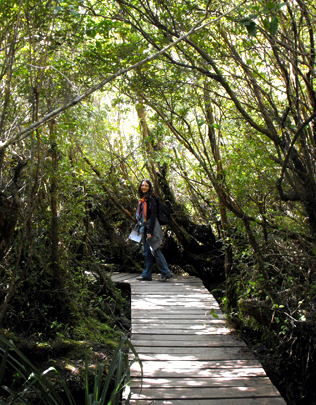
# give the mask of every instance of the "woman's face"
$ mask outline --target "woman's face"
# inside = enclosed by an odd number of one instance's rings
[[[141,184],[141,190],[144,195],[147,191],[148,191],[150,187],[148,183],[145,181],[144,180]]]

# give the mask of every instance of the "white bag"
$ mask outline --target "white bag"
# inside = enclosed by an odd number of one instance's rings
[[[130,234],[128,239],[132,240],[136,242],[140,242],[142,238],[142,234],[140,233],[139,232],[139,224],[137,224]]]

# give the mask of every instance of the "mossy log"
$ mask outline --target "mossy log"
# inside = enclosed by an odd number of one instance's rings
[[[244,314],[252,317],[262,324],[270,327],[275,324],[276,325],[275,319],[277,318],[284,321],[289,320],[293,328],[293,332],[298,336],[302,333],[308,333],[306,334],[314,333],[316,329],[316,322],[314,319],[302,320],[295,319],[289,315],[283,310],[279,308],[272,308],[269,302],[252,299],[245,300],[241,298],[238,302],[239,309]]]
[[[249,299],[245,300],[241,298],[238,302],[238,304],[240,311],[247,315],[251,316],[259,322],[267,326],[271,325],[273,318],[275,314],[275,310],[271,308],[268,302],[253,299]]]

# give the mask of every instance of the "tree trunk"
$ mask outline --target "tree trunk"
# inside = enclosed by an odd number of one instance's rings
[[[144,104],[140,100],[136,107],[136,109],[140,123],[142,135],[146,149],[146,155],[148,159],[148,166],[149,170],[156,194],[160,196],[160,193],[158,181],[155,168],[154,153],[151,139],[150,138],[150,134],[146,118],[146,112]]]
[[[58,158],[58,152],[54,129],[55,129],[55,123],[53,119],[49,124],[50,141],[51,147],[52,169],[50,179],[50,193],[51,215],[51,270],[58,285],[61,277],[60,267],[59,248],[58,250],[59,242],[59,227],[58,218],[57,199],[58,187],[57,180]]]
[[[58,179],[57,175],[58,163],[58,150],[55,133],[55,122],[53,119],[49,125],[52,165],[50,179],[50,194],[51,216],[50,230],[51,242],[51,257],[50,272],[48,276],[48,281],[50,282],[51,290],[45,298],[52,307],[51,313],[52,317],[56,317],[59,322],[67,322],[69,318],[71,304],[66,286],[67,285],[66,274],[62,271],[60,263],[59,246],[59,230],[58,207]]]

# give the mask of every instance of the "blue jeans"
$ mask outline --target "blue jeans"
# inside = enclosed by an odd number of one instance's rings
[[[145,260],[145,267],[142,274],[142,277],[150,279],[152,279],[152,273],[153,261],[154,257],[155,257],[158,267],[162,275],[162,277],[170,276],[172,274],[168,267],[167,263],[160,249],[161,248],[156,249],[153,254],[147,242],[147,238],[146,231],[142,238],[143,246],[143,252]]]

